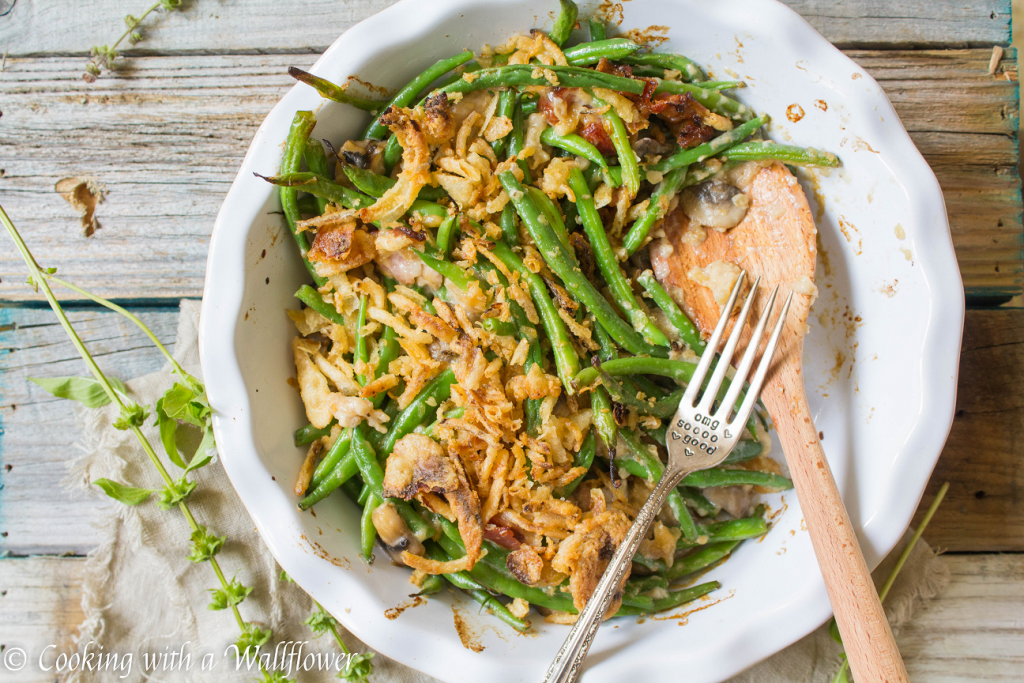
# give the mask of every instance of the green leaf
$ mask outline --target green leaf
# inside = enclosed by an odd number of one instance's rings
[[[286,677],[284,673],[280,671],[264,671],[261,681],[264,683],[294,683],[294,680]]]
[[[156,491],[149,489],[131,487],[105,478],[101,478],[91,482],[95,485],[99,487],[110,497],[128,506],[134,506],[140,504]]]
[[[246,624],[241,635],[235,643],[238,649],[239,656],[247,655],[250,649],[257,649],[268,641],[272,635],[271,629],[263,629],[257,624],[251,622]]]
[[[314,635],[318,637],[328,632],[331,628],[336,626],[336,620],[320,606],[304,623],[313,631]]]
[[[837,643],[841,645],[843,644],[842,636],[839,631],[837,623],[834,617],[829,621],[829,634],[832,639]]]
[[[350,683],[365,683],[369,675],[372,674],[373,668],[371,660],[374,658],[375,654],[371,652],[354,654],[348,657],[345,669],[337,675],[339,678]]]
[[[294,583],[294,580],[283,570],[281,570],[279,579],[284,582]]]
[[[133,402],[129,402],[124,404],[121,414],[111,425],[116,429],[122,430],[127,430],[133,427],[142,427],[149,416],[149,410]]]
[[[233,578],[224,589],[209,589],[212,594],[211,602],[207,607],[211,610],[222,610],[232,606],[240,604],[252,592],[253,588],[245,586]]]
[[[161,496],[157,504],[161,508],[166,510],[175,507],[188,498],[197,485],[195,482],[190,482],[183,477],[177,481],[164,487],[161,491]]]
[[[126,25],[129,29],[133,29],[137,27],[139,23],[139,19],[131,14],[125,16],[124,20]]]
[[[186,465],[182,459],[178,451],[176,441],[176,435],[178,424],[176,420],[167,414],[163,406],[164,398],[160,398],[155,405],[155,413],[159,430],[160,439],[165,451],[172,462],[180,468],[184,469]]]
[[[56,397],[74,400],[89,408],[98,408],[110,403],[110,398],[101,383],[94,378],[77,377],[32,378],[28,379]],[[124,384],[115,378],[107,378],[115,390],[126,395],[127,390]]]
[[[160,0],[161,7],[165,10],[172,11],[179,8],[181,4],[181,0]]]
[[[839,658],[842,661],[841,666],[834,678],[833,677],[832,683],[850,683],[848,675],[847,657],[845,653],[840,653]]]
[[[208,425],[204,432],[202,440],[197,448],[185,470],[186,473],[202,468],[211,462],[215,454],[214,448],[215,444],[212,425]]]
[[[223,545],[226,540],[226,535],[218,537],[210,533],[204,525],[191,534],[192,546],[188,559],[195,563],[207,561],[218,554]]]

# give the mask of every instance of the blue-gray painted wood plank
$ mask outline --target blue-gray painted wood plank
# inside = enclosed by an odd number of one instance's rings
[[[239,0],[223,3],[200,0],[179,11],[146,23],[146,39],[139,47],[141,53],[219,53],[320,52],[352,25],[392,4],[394,0],[305,0],[301,5],[273,0]],[[823,36],[841,47],[923,48],[988,47],[1010,43],[1010,0],[981,0],[967,3],[960,0],[860,0],[841,2],[822,0],[784,0],[786,4],[806,18]],[[94,0],[19,0],[12,11],[0,20],[0,50],[12,55],[87,54],[91,45],[109,42],[120,33],[126,8],[123,3]],[[585,14],[599,2],[580,2]],[[551,0],[552,13],[558,4]]]
[[[62,488],[67,462],[80,455],[80,436],[70,401],[55,398],[27,379],[34,376],[86,376],[86,368],[50,309],[0,308],[0,552],[14,555],[84,553],[96,546],[98,533],[92,526],[91,512],[108,504],[102,499],[71,495]],[[155,371],[164,365],[161,355],[132,323],[104,309],[69,309],[70,320],[104,372],[125,380]],[[143,308],[132,310],[173,350],[178,312],[176,308]]]

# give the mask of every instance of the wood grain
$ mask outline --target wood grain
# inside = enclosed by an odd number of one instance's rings
[[[146,57],[132,60],[131,77],[104,79],[90,87],[79,79],[80,60],[67,58],[8,59],[6,71],[0,72],[0,189],[5,207],[41,260],[97,293],[118,297],[172,299],[201,296],[208,241],[216,213],[258,124],[291,83],[284,69],[291,64],[306,66],[315,58],[308,54]],[[987,74],[990,50],[919,52],[859,50],[849,53],[879,79],[943,186],[955,242],[968,293],[980,296],[1012,296],[1023,288],[1021,199],[1017,165],[1017,81]],[[110,193],[97,212],[101,226],[91,238],[84,237],[75,213],[52,189],[60,178],[82,174],[95,177]],[[0,250],[0,298],[37,301],[40,296],[26,286],[14,250]],[[1016,61],[1004,58],[1000,73],[1016,73]]]
[[[272,0],[235,0],[229,4],[201,2],[188,3],[183,11],[158,16],[146,25],[146,38],[137,53],[210,53],[321,52],[342,33],[357,22],[393,4],[393,0],[351,0],[341,3],[330,0],[305,0],[300,8]],[[981,0],[969,4],[955,0],[895,0],[863,0],[853,3],[824,2],[820,0],[783,0],[829,40],[842,47],[988,47],[1010,43],[1010,0]],[[119,33],[126,9],[122,4],[93,0],[70,3],[57,0],[19,0],[10,14],[0,19],[0,44],[13,56],[56,54],[87,54],[92,44],[108,42]],[[598,2],[581,2],[585,14]],[[540,16],[540,25],[550,25],[550,20]],[[551,0],[552,13],[558,4]]]
[[[54,398],[26,378],[34,376],[86,375],[86,368],[49,309],[4,308],[0,310],[0,498],[0,552],[14,555],[75,553],[83,555],[98,544],[98,530],[93,528],[94,511],[114,505],[101,497],[71,495],[62,487],[68,461],[81,453],[78,443],[81,436],[69,401]],[[163,365],[162,357],[134,325],[107,311],[71,309],[68,317],[104,371],[126,380],[157,370]],[[177,308],[132,309],[172,351],[177,323]]]
[[[1024,551],[1024,395],[1020,389],[1024,384],[1024,311],[1014,310],[968,311],[968,323],[965,328],[959,376],[956,414],[950,435],[925,495],[926,501],[932,497],[943,481],[951,484],[946,500],[928,527],[928,534],[942,547],[954,551]]]

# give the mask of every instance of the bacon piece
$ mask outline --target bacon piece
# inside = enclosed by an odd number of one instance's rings
[[[580,121],[576,133],[592,144],[604,155],[609,155],[615,152],[614,146],[604,126],[603,120],[599,115],[593,114],[587,114],[580,117]]]
[[[515,550],[519,548],[521,544],[515,535],[511,528],[488,523],[484,529],[484,538],[500,546],[511,550]]]
[[[699,145],[711,139],[716,133],[716,129],[706,123],[711,117],[711,112],[693,98],[691,93],[672,94],[663,92],[641,102],[637,105],[665,121],[680,146],[684,149]]]

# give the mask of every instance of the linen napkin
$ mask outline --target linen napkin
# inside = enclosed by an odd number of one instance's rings
[[[88,556],[81,602],[85,616],[76,643],[83,657],[88,651],[134,655],[130,671],[75,671],[67,680],[71,683],[117,680],[136,681],[251,681],[258,677],[258,670],[238,666],[230,648],[240,632],[229,612],[209,610],[210,590],[218,585],[208,564],[195,564],[187,560],[190,530],[181,514],[148,503],[133,507],[119,506],[113,513],[97,521],[104,541]],[[265,650],[281,643],[309,641],[301,655],[339,652],[330,635],[315,639],[304,622],[313,611],[313,602],[298,586],[281,578],[281,572],[218,462],[196,471],[198,486],[189,502],[198,521],[228,539],[218,557],[226,574],[255,589],[239,608],[246,619],[273,629],[274,637]],[[132,433],[112,429],[115,412],[110,406],[101,410],[76,409],[83,430],[84,454],[69,464],[68,488],[89,495],[102,495],[88,483],[103,476],[136,487],[160,488],[161,482]],[[735,683],[779,683],[828,681],[837,668],[839,649],[823,627],[731,680]],[[885,602],[888,616],[896,631],[949,581],[949,573],[926,542],[919,541]],[[182,300],[174,354],[185,370],[200,377],[197,335],[200,301]],[[174,381],[169,366],[126,383],[139,404],[151,405]],[[405,683],[433,683],[434,679],[377,654],[372,680]],[[884,581],[910,536],[909,531],[873,574],[877,583]],[[333,677],[333,670],[299,671],[298,681],[327,681]],[[341,629],[346,644],[355,652],[367,648]],[[143,428],[153,444],[160,444],[155,427]]]

